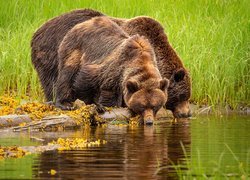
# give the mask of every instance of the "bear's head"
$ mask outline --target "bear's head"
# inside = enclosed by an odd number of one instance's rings
[[[174,72],[170,79],[170,84],[168,88],[168,100],[166,104],[166,108],[172,111],[175,118],[186,118],[191,116],[191,111],[189,105],[189,101],[191,94],[191,81],[187,71],[185,69],[181,68]]]
[[[135,80],[128,80],[126,83],[126,92],[124,96],[124,100],[127,106],[132,112],[141,116],[141,118],[145,124],[152,124],[159,109],[164,106],[167,101],[167,89],[169,85],[169,80],[165,79],[160,79],[157,84],[157,87],[149,87],[145,88],[140,86],[140,83]]]

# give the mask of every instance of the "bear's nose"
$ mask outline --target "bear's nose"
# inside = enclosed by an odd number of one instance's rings
[[[143,116],[144,124],[148,125],[152,125],[154,120],[153,110],[151,109],[146,109],[143,114]]]
[[[190,110],[186,113],[181,113],[177,114],[177,117],[182,118],[187,118],[192,116],[192,114]]]
[[[153,119],[149,118],[148,117],[145,121],[145,124],[148,125],[152,125],[153,123]]]

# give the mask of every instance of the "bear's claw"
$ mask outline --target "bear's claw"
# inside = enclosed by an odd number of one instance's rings
[[[74,107],[70,104],[67,103],[67,105],[60,103],[57,102],[55,105],[56,107],[61,109],[62,110],[73,110],[76,108]]]

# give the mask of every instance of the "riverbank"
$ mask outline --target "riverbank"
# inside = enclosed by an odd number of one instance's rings
[[[108,108],[104,114],[98,114],[95,105],[85,105],[82,101],[78,100],[73,104],[77,109],[70,111],[63,111],[54,107],[53,105],[47,103],[29,102],[22,103],[22,101],[18,101],[10,97],[1,97],[0,102],[0,128],[7,132],[16,131],[54,131],[70,129],[77,129],[87,125],[87,126],[92,125],[111,124],[134,125],[138,125],[142,123],[137,116],[132,118],[130,111],[126,108]],[[237,114],[240,115],[250,115],[250,108],[246,107],[238,110],[234,110],[227,106],[228,107],[197,106],[199,105],[190,104],[193,116],[189,119],[195,119],[199,116],[204,115],[213,115],[220,116]],[[177,123],[183,121],[179,119],[174,119],[171,111],[161,108],[157,115],[156,119],[154,124],[158,124],[162,122],[172,122]]]

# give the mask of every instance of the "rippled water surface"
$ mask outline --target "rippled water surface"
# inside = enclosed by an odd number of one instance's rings
[[[46,152],[41,154],[33,154],[17,159],[10,159],[0,160],[0,179],[12,178],[37,179],[57,178],[70,179],[144,179],[177,179],[181,172],[190,174],[195,177],[204,173],[208,177],[213,175],[215,172],[223,177],[233,177],[237,178],[249,173],[250,149],[250,118],[246,116],[232,116],[228,117],[200,117],[195,119],[179,121],[177,124],[173,124],[168,121],[159,123],[153,126],[140,126],[136,127],[111,125],[105,126],[86,128],[77,131],[55,132],[12,133],[0,133],[0,145],[6,145],[35,146],[43,144],[33,140],[33,137],[45,139],[44,144],[60,137],[69,138],[79,137],[91,140],[102,139],[107,141],[107,143],[98,147],[91,147],[84,150],[68,151],[59,152],[55,151]],[[173,165],[182,165],[178,174]],[[56,170],[57,173],[53,176],[49,173],[51,169]],[[192,171],[188,170],[192,167]]]

